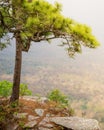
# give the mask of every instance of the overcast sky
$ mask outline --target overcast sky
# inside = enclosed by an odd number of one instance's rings
[[[58,0],[56,1],[62,4],[63,6],[63,13],[64,15],[73,19],[77,21],[88,25],[92,27],[93,33],[103,45],[104,41],[103,43],[104,35],[104,0]],[[53,3],[57,0],[48,0],[49,1]]]

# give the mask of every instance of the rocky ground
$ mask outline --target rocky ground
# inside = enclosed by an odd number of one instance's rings
[[[99,126],[97,121],[93,119],[86,119],[73,116],[72,109],[70,108],[61,107],[60,105],[55,102],[49,101],[47,98],[43,97],[42,98],[38,97],[21,97],[19,101],[19,105],[17,108],[14,103],[13,105],[12,103],[12,107],[9,107],[7,103],[8,103],[8,101],[3,99],[0,100],[0,130],[100,130]]]

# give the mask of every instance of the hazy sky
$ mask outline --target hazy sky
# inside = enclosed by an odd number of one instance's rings
[[[68,17],[72,17],[71,18],[76,20],[77,21],[88,25],[91,26],[92,30],[93,30],[93,34],[97,37],[99,41],[103,44],[104,32],[104,0],[58,0],[56,1],[62,4],[63,6],[63,14]],[[49,1],[53,3],[57,0],[48,0]]]

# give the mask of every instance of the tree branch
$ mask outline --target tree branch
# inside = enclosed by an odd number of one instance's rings
[[[33,38],[29,38],[32,40],[30,41],[39,42],[43,40],[46,41],[51,40],[59,37],[53,36],[53,37],[49,37],[49,38],[44,37],[42,38],[43,37],[39,38],[40,37],[35,38],[31,37]]]

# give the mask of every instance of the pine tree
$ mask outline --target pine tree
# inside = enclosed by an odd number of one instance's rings
[[[61,47],[62,46],[66,46],[69,56],[73,57],[76,53],[80,53],[81,51],[82,46],[85,46],[91,48],[97,48],[95,47],[99,46],[99,42],[96,39],[92,34],[91,28],[87,26],[79,23],[69,18],[65,18],[61,13],[61,5],[57,2],[53,5],[49,3],[45,0],[0,0],[0,49],[6,48],[5,47],[9,44],[10,44],[11,35],[10,34],[15,38],[16,48],[15,68],[14,69],[13,89],[12,94],[10,100],[10,102],[18,101],[19,97],[19,90],[21,73],[22,55],[22,51],[29,51],[30,45],[34,42],[46,41],[48,42],[53,40],[51,39],[62,39]]]

